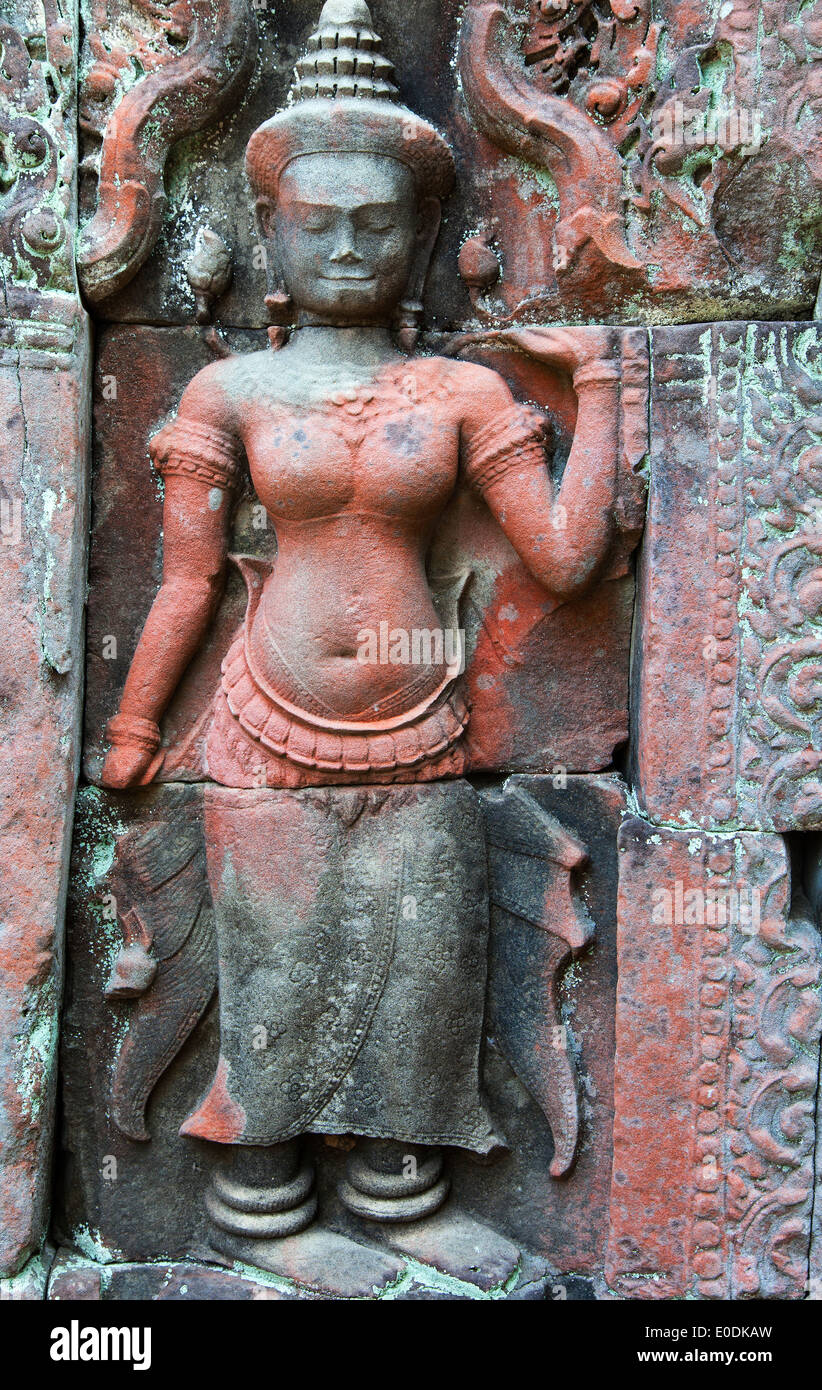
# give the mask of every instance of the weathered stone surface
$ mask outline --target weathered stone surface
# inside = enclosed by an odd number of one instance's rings
[[[640,805],[653,820],[672,825],[802,830],[822,825],[822,728],[819,693],[820,658],[818,568],[821,541],[822,341],[817,327],[806,324],[727,325],[653,329],[653,388],[651,410],[651,475],[648,522],[639,581],[633,762]]]
[[[485,1155],[498,1144],[478,1081],[487,971],[488,911],[483,817],[478,796],[468,782],[460,780],[411,786],[248,791],[209,786],[204,791],[206,856],[216,932],[221,1049],[211,1087],[183,1125],[183,1133],[222,1144],[276,1144],[300,1134],[360,1134],[424,1145],[450,1144]]]
[[[203,1095],[215,1070],[218,1019],[211,1008],[153,1092],[148,1108],[149,1143],[129,1138],[112,1122],[111,1081],[136,1004],[103,995],[124,938],[112,911],[127,917],[133,901],[116,886],[124,880],[116,871],[118,847],[151,829],[159,839],[179,840],[180,801],[195,808],[202,794],[198,787],[167,787],[118,795],[89,788],[80,795],[75,838],[74,903],[70,924],[70,969],[64,1030],[65,1128],[60,1229],[63,1239],[93,1259],[137,1261],[160,1258],[210,1257],[205,1213],[191,1193],[205,1189],[217,1147],[179,1136],[179,1125]],[[545,1114],[492,1045],[485,1060],[485,1088],[511,1149],[482,1166],[455,1150],[446,1158],[460,1206],[522,1248],[533,1248],[557,1270],[590,1275],[601,1269],[606,1238],[612,1111],[613,1020],[615,976],[616,833],[625,793],[618,777],[600,777],[538,778],[515,779],[552,815],[589,846],[590,863],[582,872],[581,889],[597,929],[595,944],[560,983],[561,1017],[580,1077],[581,1139],[574,1169],[560,1184],[547,1177],[554,1150]],[[317,1171],[321,1215],[337,1229],[362,1240],[362,1228],[347,1215],[335,1192],[347,1157],[346,1147],[316,1139],[307,1146]],[[137,907],[159,943],[164,939],[162,891],[155,906],[147,889]],[[175,918],[187,919],[189,912],[178,893],[173,900]],[[179,972],[167,982],[176,995],[182,989]]]
[[[509,1290],[487,1289],[473,1283],[443,1276],[435,1267],[396,1261],[396,1277],[389,1283],[352,1296],[352,1277],[331,1259],[319,1272],[316,1286],[284,1276],[253,1275],[248,1269],[234,1270],[189,1261],[100,1265],[64,1249],[58,1252],[45,1296],[52,1301],[255,1301],[334,1300],[367,1296],[388,1301],[475,1301],[507,1297],[516,1301],[537,1299],[560,1295],[573,1298],[586,1295],[551,1278],[543,1262],[525,1256],[520,1278],[511,1280]],[[357,1252],[351,1259],[363,1269],[380,1261],[385,1269],[393,1258],[378,1249],[345,1241]],[[299,1275],[312,1258],[312,1241],[306,1243],[305,1261],[297,1246],[307,1240],[305,1235],[294,1241],[291,1257],[284,1255],[285,1263],[297,1263]],[[569,1281],[570,1286],[584,1281]]]
[[[822,358],[818,325],[809,323],[822,259],[818,15],[794,0],[13,0],[0,28],[0,594],[8,631],[0,682],[0,1300],[818,1298],[822,1289],[819,1117],[822,728]],[[404,763],[394,735],[395,689],[377,682],[346,705],[353,618],[398,621],[397,610],[466,629],[469,667],[425,726],[432,746]],[[78,828],[65,1030],[64,1145],[55,1176],[63,1247],[44,1246],[61,976],[61,907],[78,755],[89,330],[75,288],[76,182],[80,154],[80,277],[103,322],[94,381],[96,455],[85,762]],[[263,767],[229,718],[213,719],[222,661],[259,609],[274,559],[274,521],[304,526],[290,610],[268,586],[274,652],[250,697],[236,645],[222,687],[231,716],[274,755]],[[470,1082],[509,1148],[470,1156],[464,1133],[429,1123],[427,1148],[381,1130],[418,1136],[471,1036]],[[397,218],[368,223],[376,274],[325,274],[382,187]],[[600,324],[653,324],[651,515],[635,614],[632,555],[641,523],[648,446],[647,330]],[[372,978],[378,1047],[350,1069],[349,1095],[335,1074]],[[270,1068],[226,1046],[270,1002]],[[385,944],[385,902],[410,910],[394,947],[395,976],[370,971]],[[619,940],[616,939],[617,826],[629,799],[618,766],[631,707],[631,817],[620,832]],[[214,620],[204,616],[229,550],[245,555]],[[444,511],[434,495],[458,461],[474,489],[460,487]],[[414,862],[409,899],[393,871],[396,832]],[[292,96],[326,101],[325,117],[281,106],[299,54]],[[439,1028],[450,1040],[429,1069],[419,1038]],[[419,1226],[391,1226],[404,1202],[429,1202]],[[310,1073],[334,1073],[311,1121]],[[449,928],[464,944],[464,969],[448,977]],[[321,711],[367,721],[344,741]],[[162,579],[167,590],[136,660],[135,648]],[[185,385],[189,403],[151,451],[147,440],[177,409]],[[490,918],[484,1056],[478,1045]],[[279,1240],[277,1222],[321,1220]],[[333,217],[304,225],[308,202]],[[391,63],[399,58],[399,100],[393,107]]]
[[[590,7],[548,9],[522,1],[507,15],[490,0],[421,0],[412,25],[400,0],[383,0],[377,18],[389,52],[402,53],[401,87],[417,109],[444,129],[458,149],[460,180],[436,260],[430,306],[438,326],[464,321],[471,304],[456,269],[461,242],[479,230],[493,242],[505,274],[475,306],[485,321],[498,322],[506,315],[562,321],[762,316],[809,314],[816,295],[820,257],[820,173],[812,113],[819,51],[810,7],[745,3],[719,17],[704,3],[601,7],[592,23]],[[193,137],[168,160],[169,198],[155,250],[134,280],[103,305],[107,316],[134,321],[186,322],[195,298],[182,273],[200,218],[213,227],[234,250],[235,274],[219,311],[225,323],[263,327],[264,272],[253,252],[259,238],[247,206],[240,156],[250,133],[286,96],[294,59],[317,20],[316,0],[296,0],[283,9],[254,8],[260,39],[256,70],[230,120]],[[94,206],[93,166],[113,103],[114,73],[135,91],[134,67],[126,68],[119,4],[109,4],[105,26],[89,41],[85,56],[86,153],[91,159],[86,211]],[[146,16],[129,45],[152,81],[153,68],[182,63],[160,24]],[[99,45],[106,39],[114,54],[105,61]],[[461,85],[453,79],[456,52]]]
[[[813,1111],[818,1082],[819,972],[818,902],[809,889],[817,836],[796,837],[791,870],[784,841],[770,832],[816,830],[822,813],[817,580],[820,506],[819,457],[822,390],[818,329],[803,323],[654,328],[649,517],[639,577],[632,761],[639,806],[657,827],[633,820],[623,829],[620,890],[620,972],[614,1173],[609,1279],[621,1296],[802,1297],[807,1281]],[[709,894],[737,886],[758,896],[761,923],[718,928],[697,915]],[[673,895],[674,923],[656,918],[664,891]]]
[[[61,970],[61,933],[73,796],[79,753],[85,503],[85,333],[80,323],[78,352],[55,358],[54,365],[31,365],[12,349],[0,367],[0,408],[9,427],[0,458],[3,517],[3,563],[0,573],[0,595],[9,635],[4,662],[0,739],[4,761],[0,777],[0,826],[6,863],[0,888],[0,1194],[0,1269],[11,1274],[38,1248],[46,1222]]]
[[[125,882],[126,902],[115,873],[117,843],[124,835],[156,826],[162,839],[178,840],[180,809],[199,811],[200,789],[168,789],[126,798],[86,789],[79,793],[74,835],[66,1000],[61,1037],[64,1096],[59,1225],[65,1240],[93,1260],[120,1257],[128,1261],[206,1252],[204,1218],[186,1195],[203,1181],[202,1169],[209,1157],[205,1145],[186,1145],[177,1132],[181,1118],[207,1084],[216,1042],[214,1009],[208,1011],[196,1037],[198,1047],[184,1049],[176,1070],[159,1083],[152,1102],[170,1110],[170,1124],[159,1124],[149,1112],[150,1144],[127,1137],[114,1121],[112,1101],[114,1070],[132,1009],[128,1000],[104,994],[124,941],[116,916],[126,916],[135,904]],[[187,905],[163,896],[161,883],[157,909],[153,910],[147,888],[141,904],[143,917],[153,928],[152,953],[162,954],[162,931],[167,922],[173,932]],[[172,969],[167,980],[171,997],[180,992]],[[163,992],[163,976],[158,968],[157,990]],[[178,835],[168,833],[176,821]]]
[[[362,1244],[321,1227],[314,1227],[295,1236],[269,1242],[270,1260],[268,1267],[272,1273],[326,1297],[349,1298],[373,1298],[399,1282],[406,1269],[404,1262],[391,1253],[367,1244]]]
[[[91,6],[83,6],[87,39],[86,62],[81,78],[81,124],[88,142],[84,163],[87,196],[91,174],[96,177],[94,214],[83,227],[78,246],[78,266],[83,289],[90,302],[98,303],[129,282],[154,247],[165,209],[164,169],[171,145],[233,110],[254,68],[257,35],[250,0],[221,0],[207,5],[191,0],[177,7],[172,22],[160,23],[161,15],[145,13],[146,26],[134,25],[129,8],[110,3],[102,13]],[[100,21],[104,19],[115,29],[119,20],[132,42],[125,47],[123,31],[104,33]]]
[[[135,278],[100,304],[104,317],[135,322],[176,323],[191,321],[195,297],[182,269],[192,248],[198,225],[208,223],[234,252],[234,275],[220,309],[220,318],[228,324],[264,328],[268,321],[263,303],[267,281],[259,254],[260,241],[242,168],[242,153],[253,130],[284,103],[292,79],[294,63],[316,25],[320,6],[313,0],[297,0],[279,9],[251,4],[251,0],[233,0],[215,7],[212,39],[215,47],[225,30],[250,13],[258,31],[254,74],[239,97],[234,96],[230,118],[187,140],[185,146],[172,149],[167,165],[167,201],[154,251]],[[143,63],[155,87],[164,81],[163,70],[168,64],[178,82],[193,65],[191,55],[180,55],[163,24],[148,15],[124,44],[122,18],[129,6],[109,0],[105,24],[97,27],[84,52],[82,98],[87,117],[85,154],[91,158],[83,191],[83,214],[91,216],[96,200],[95,168],[103,139],[123,87],[140,91],[130,53]],[[418,112],[434,120],[451,97],[454,76],[450,66],[453,37],[441,0],[422,0],[411,26],[401,5],[382,5],[377,20],[388,51],[402,55],[402,89]],[[436,317],[443,323],[467,304],[466,291],[455,270],[465,219],[450,216],[434,275],[438,284]],[[173,141],[181,124],[178,113],[161,111],[161,135]],[[471,205],[471,191],[467,181],[459,201]],[[199,7],[187,4],[182,10],[185,20]],[[103,41],[114,53],[101,51]]]
[[[819,1124],[818,1092],[816,1117],[814,1162],[815,1188],[812,1225],[808,1259],[807,1298],[816,1301],[822,1300],[822,1207],[819,1202],[822,1197],[822,1129]],[[804,886],[815,920],[822,930],[822,842],[818,836],[804,837],[801,843],[804,851]],[[822,1066],[820,1072],[820,1086],[822,1086]]]
[[[564,1178],[574,1167],[580,1132],[576,1069],[561,1020],[556,988],[570,960],[586,951],[595,939],[595,926],[577,889],[576,878],[589,863],[587,846],[544,809],[538,782],[509,779],[500,790],[485,790],[484,799],[492,928],[487,1027],[497,1047],[538,1102],[550,1124],[555,1147],[550,1172],[553,1178]]]
[[[41,1301],[45,1298],[47,1286],[55,1256],[55,1249],[46,1243],[39,1253],[31,1257],[18,1273],[9,1277],[0,1279],[0,1302],[9,1301]]]
[[[502,1148],[482,1083],[490,917],[494,935],[488,1028],[552,1131],[551,1179],[567,1178],[580,1141],[576,1075],[554,990],[570,957],[589,948],[594,930],[573,878],[589,863],[584,846],[522,781],[482,801],[464,773],[553,764],[563,791],[571,759],[587,770],[608,765],[624,731],[632,556],[643,524],[648,368],[645,330],[535,326],[445,340],[441,354],[417,354],[429,267],[457,167],[444,134],[401,102],[381,36],[363,0],[328,0],[296,65],[288,103],[253,131],[244,156],[267,262],[268,342],[259,353],[235,353],[208,320],[229,279],[230,255],[216,231],[201,225],[188,269],[202,341],[219,359],[197,371],[163,428],[150,392],[140,426],[161,483],[162,579],[145,585],[151,605],[102,738],[100,782],[124,797],[97,801],[103,817],[127,816],[133,828],[114,830],[112,892],[120,934],[103,989],[114,1008],[128,1000],[115,1060],[99,1087],[114,1151],[101,1157],[101,1182],[121,1182],[123,1142],[155,1145],[144,1113],[162,1078],[177,1079],[206,1031],[211,990],[219,996],[219,1051],[210,1085],[178,1129],[210,1175],[203,1189],[208,1245],[222,1256],[279,1273],[284,1240],[322,1219],[404,1225],[430,1217],[448,1202],[452,1178],[440,1150],[456,1150],[455,1168]],[[499,1296],[517,1275],[519,1247],[454,1204],[412,1244],[449,1278]],[[84,1252],[121,1260],[133,1250],[135,1210],[122,1213],[92,1171],[71,1189],[64,1228]],[[201,1253],[203,1221],[176,1192],[149,1253]],[[338,1138],[350,1153],[330,1204],[327,1175],[316,1184],[312,1135]],[[153,78],[125,96],[108,121],[115,133],[176,71],[152,49]],[[250,554],[237,554],[234,517],[252,485],[262,543]],[[244,612],[218,611],[231,558],[248,589]],[[111,247],[83,247],[85,271],[108,263],[116,281],[128,238]],[[145,165],[151,187],[166,151],[175,88]],[[98,422],[119,399],[126,365],[102,374]],[[568,699],[542,676],[564,634]],[[103,134],[102,164],[113,149],[130,178],[142,151]],[[472,604],[470,674],[463,678],[462,624],[460,599]],[[91,632],[92,653],[117,658],[122,632]],[[462,269],[486,277],[492,257],[475,246],[461,257]],[[164,386],[177,329],[148,368]],[[77,875],[94,895],[100,870],[81,852]],[[88,1124],[67,1138],[72,1153],[89,1154]],[[145,335],[122,327],[111,334],[116,353]],[[177,693],[194,695],[176,732],[159,724],[180,714]],[[137,790],[162,777],[169,795],[140,800]],[[75,1116],[82,1063],[68,1057]],[[102,963],[83,931],[91,962],[82,990]],[[80,1008],[74,1044],[82,1049],[87,1023]],[[111,460],[124,454],[115,429],[108,441]],[[122,553],[108,567],[122,592]]]
[[[802,1298],[806,1292],[813,1188],[814,1114],[819,1074],[821,956],[819,934],[803,889],[801,864],[790,865],[783,838],[759,833],[724,835],[661,829],[633,816],[620,833],[619,968],[613,1176],[607,1280],[619,1297]]]
[[[455,500],[430,560],[433,572],[471,574],[461,617],[467,640],[467,690],[472,710],[467,739],[471,771],[595,771],[611,765],[615,749],[627,738],[628,673],[634,594],[631,556],[644,523],[644,472],[647,462],[648,344],[644,330],[626,330],[612,335],[614,357],[620,360],[618,500],[618,534],[608,561],[589,592],[559,602],[534,581],[501,532],[488,508],[467,493]],[[551,421],[552,440],[549,449],[555,474],[563,467],[576,424],[577,405],[568,375],[551,369],[539,357],[539,335],[515,329],[496,338],[479,333],[466,350],[472,357],[504,375],[519,399],[540,402]]]
[[[514,1282],[518,1271],[520,1253],[517,1247],[474,1219],[458,1213],[441,1212],[422,1222],[410,1224],[402,1223],[389,1230],[387,1239],[392,1248],[465,1283],[473,1283],[485,1292],[504,1288]]]
[[[48,1217],[58,1017],[62,984],[62,926],[72,808],[78,761],[85,572],[88,357],[88,325],[75,294],[71,250],[74,222],[76,21],[72,11],[24,3],[6,9],[0,72],[0,115],[5,129],[0,219],[0,415],[6,426],[0,453],[0,596],[5,632],[0,694],[0,821],[4,866],[0,888],[0,1274],[14,1276],[41,1246]]]
[[[624,371],[619,429],[621,488],[620,538],[601,580],[590,593],[561,603],[547,595],[527,572],[484,502],[463,487],[443,518],[428,568],[445,592],[456,576],[469,577],[458,615],[468,646],[467,689],[472,708],[466,744],[472,770],[587,771],[607,767],[628,732],[628,674],[634,588],[629,559],[642,518],[642,468],[647,447],[646,412],[647,372],[645,332],[629,331],[615,338]],[[160,582],[162,554],[162,492],[148,459],[147,442],[178,402],[187,380],[208,361],[209,352],[195,329],[163,330],[123,326],[105,328],[99,336],[94,386],[95,449],[88,619],[84,759],[87,778],[100,779],[106,722],[114,713],[136,644]],[[172,751],[158,777],[171,781],[203,778],[203,734],[209,705],[220,682],[220,665],[242,621],[248,597],[239,573],[233,566],[217,618],[185,676],[163,723],[164,739]],[[478,340],[470,354],[507,377],[517,397],[544,405],[551,425],[555,469],[564,466],[578,409],[568,376],[535,360],[515,339],[506,348]],[[232,552],[271,560],[275,553],[274,530],[251,492],[237,506],[231,540]],[[262,346],[261,336],[236,333],[230,339],[236,351]]]
[[[255,1279],[246,1274],[188,1262],[143,1264],[133,1263],[102,1265],[84,1259],[69,1251],[60,1250],[52,1270],[46,1296],[51,1301],[274,1301],[294,1299],[300,1295],[283,1281]]]
[[[146,13],[125,40],[120,0],[112,0],[85,52],[86,159],[84,273],[110,322],[100,348],[86,765],[90,779],[134,788],[162,769],[163,789],[84,793],[77,841],[73,971],[66,1031],[66,1151],[60,1231],[87,1262],[65,1256],[51,1287],[89,1297],[264,1297],[246,1271],[218,1272],[208,1262],[257,1256],[270,1296],[399,1298],[798,1297],[814,1285],[812,1121],[818,1087],[820,966],[816,843],[794,832],[822,829],[817,560],[822,550],[822,363],[815,326],[784,322],[653,329],[652,508],[636,629],[632,769],[640,811],[621,830],[617,1083],[613,1082],[615,841],[627,794],[618,777],[595,776],[625,740],[633,597],[631,555],[641,524],[648,374],[645,330],[523,328],[523,320],[802,317],[815,293],[822,212],[813,129],[816,31],[806,11],[659,7],[424,6],[410,44],[405,13],[390,0],[376,22],[408,62],[413,102],[456,144],[461,190],[450,204],[425,306],[439,356],[389,364],[388,327],[411,353],[452,155],[433,127],[389,108],[391,70],[365,7],[330,4],[297,68],[294,99],[346,100],[322,55],[326,43],[383,111],[336,110],[357,137],[343,155],[327,114],[284,112],[252,137],[247,164],[261,219],[253,228],[237,158],[250,132],[283,96],[289,60],[316,21],[316,0],[261,22],[262,53],[241,105],[232,94],[248,71],[252,17],[246,0],[214,0],[210,31],[197,4],[180,7],[178,35]],[[408,998],[425,995],[458,1060],[466,1018],[478,1038],[485,926],[453,1012],[433,992],[448,974],[419,926],[393,946],[400,990],[378,978],[374,1053],[342,1083],[335,1068],[384,939],[370,929],[399,891],[388,846],[401,820],[418,864],[411,901],[434,901],[437,943],[470,912],[492,926],[483,1085],[511,1149],[471,1160],[446,1119],[418,1132],[425,1087],[443,1097],[441,1062],[427,1069]],[[406,774],[392,722],[342,732],[310,703],[359,720],[397,694],[376,680],[361,699],[322,661],[335,611],[389,617],[426,569],[424,613],[458,616],[468,635],[470,723]],[[426,208],[401,304],[384,267],[342,290],[318,267],[333,238],[288,217],[306,198],[347,223],[366,168],[397,210],[398,238],[409,237],[410,167]],[[321,409],[305,384],[327,368],[292,324],[322,333],[374,321],[384,334],[373,377],[343,355]],[[515,454],[541,463],[539,427],[499,380],[543,413],[574,534],[546,545],[556,492],[499,482]],[[456,429],[469,481],[440,515],[435,543],[404,569],[399,516],[419,540],[437,508],[419,461],[454,468]],[[272,522],[319,525],[299,582],[277,608]],[[277,357],[229,358],[200,375],[146,463],[146,444],[208,359],[227,350],[210,321],[215,310],[234,351],[259,345],[265,288]],[[481,788],[489,872],[487,905],[477,825],[434,807],[477,792],[456,779],[466,772],[518,774]],[[235,641],[247,600],[231,580],[215,624],[210,600],[228,550],[245,552],[249,602],[244,644]],[[248,681],[258,611],[277,629],[262,683]],[[261,1001],[276,1035],[269,1059],[242,1051]],[[173,154],[174,140],[235,103],[233,119]],[[350,973],[331,970],[322,932],[336,921]],[[404,1202],[431,1201],[427,1223],[390,1228]],[[159,118],[145,147],[131,118],[152,102]],[[218,1168],[210,1140],[249,1145]],[[397,503],[388,529],[369,531],[387,496]],[[315,1066],[310,1022],[322,1015],[324,1054]],[[402,147],[404,169],[387,173],[375,158]],[[264,509],[243,486],[244,447]],[[111,191],[144,182],[152,203]],[[327,1226],[278,1240],[316,1216]],[[379,1217],[388,1229],[371,1246],[367,1226]],[[310,1006],[288,1010],[308,978]],[[222,1023],[209,1002],[220,975]]]
[[[819,165],[808,149],[812,122],[799,117],[815,88],[818,54],[812,21],[782,2],[766,9],[748,2],[718,15],[701,5],[641,0],[629,7],[518,5],[512,15],[493,0],[475,0],[464,12],[458,53],[463,92],[479,139],[467,148],[484,169],[486,227],[499,246],[506,275],[497,292],[480,304],[485,313],[556,314],[563,319],[600,312],[652,314],[662,306],[670,318],[728,318],[765,313],[771,303],[786,314],[813,295],[813,276],[797,250],[819,238]]]
[[[579,1141],[572,1169],[558,1182],[546,1177],[555,1156],[536,1101],[512,1074],[492,1041],[486,1065],[487,1083],[502,1116],[511,1154],[494,1169],[469,1168],[459,1179],[471,1211],[524,1244],[540,1251],[558,1272],[588,1275],[602,1270],[607,1239],[613,1112],[614,1011],[617,979],[616,948],[617,832],[625,804],[624,784],[616,776],[524,777],[510,778],[506,786],[522,785],[541,807],[584,845],[589,860],[571,876],[575,909],[584,908],[595,925],[594,941],[559,978],[560,1030],[551,1040],[558,1049],[567,1048],[577,1074],[580,1120]],[[550,989],[550,980],[522,980],[521,994]],[[546,899],[546,922],[563,909],[553,896]],[[509,929],[505,918],[492,913],[492,933]],[[535,951],[545,932],[523,925],[535,937]],[[508,885],[513,899],[519,886],[514,875]],[[546,1059],[543,1074],[554,1068]],[[491,994],[496,986],[492,967]]]

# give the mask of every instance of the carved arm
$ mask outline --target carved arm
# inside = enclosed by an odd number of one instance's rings
[[[617,498],[619,445],[618,368],[606,355],[607,346],[596,330],[523,330],[510,338],[530,353],[571,370],[578,399],[578,415],[571,451],[558,494],[545,463],[538,412],[515,406],[506,386],[485,397],[483,425],[467,435],[467,472],[531,574],[551,593],[562,599],[583,593],[595,580],[607,557],[616,530],[615,505]]]
[[[118,715],[110,722],[107,731],[111,747],[102,774],[103,785],[117,788],[148,783],[159,768],[159,721],[193,655],[198,648],[215,613],[224,582],[232,506],[228,487],[181,471],[166,474],[163,580],[142,633],[126,682]]]

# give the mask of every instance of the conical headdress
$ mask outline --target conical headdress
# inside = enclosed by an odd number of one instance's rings
[[[246,170],[255,193],[276,198],[280,175],[290,161],[305,154],[362,153],[392,157],[406,165],[414,174],[420,196],[446,197],[454,181],[454,161],[450,148],[438,131],[397,101],[393,66],[382,50],[382,40],[374,28],[368,5],[362,0],[327,0],[303,57],[297,63],[288,106],[258,128],[251,137],[246,152]]]

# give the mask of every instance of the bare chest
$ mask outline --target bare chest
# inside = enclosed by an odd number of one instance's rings
[[[447,502],[457,481],[460,427],[454,411],[440,400],[416,400],[401,392],[382,393],[351,390],[313,408],[296,408],[274,401],[257,403],[247,418],[245,441],[253,484],[260,500],[272,518],[298,522],[351,511],[366,511],[411,522],[435,516]]]

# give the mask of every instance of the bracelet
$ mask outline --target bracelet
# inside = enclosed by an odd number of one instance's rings
[[[581,386],[593,383],[618,383],[620,379],[620,371],[617,365],[606,359],[595,359],[591,361],[582,363],[573,373],[573,384],[575,391]]]
[[[109,720],[106,729],[106,739],[114,746],[122,746],[135,745],[153,753],[159,748],[161,740],[159,725],[154,721],[134,715],[120,713]]]

